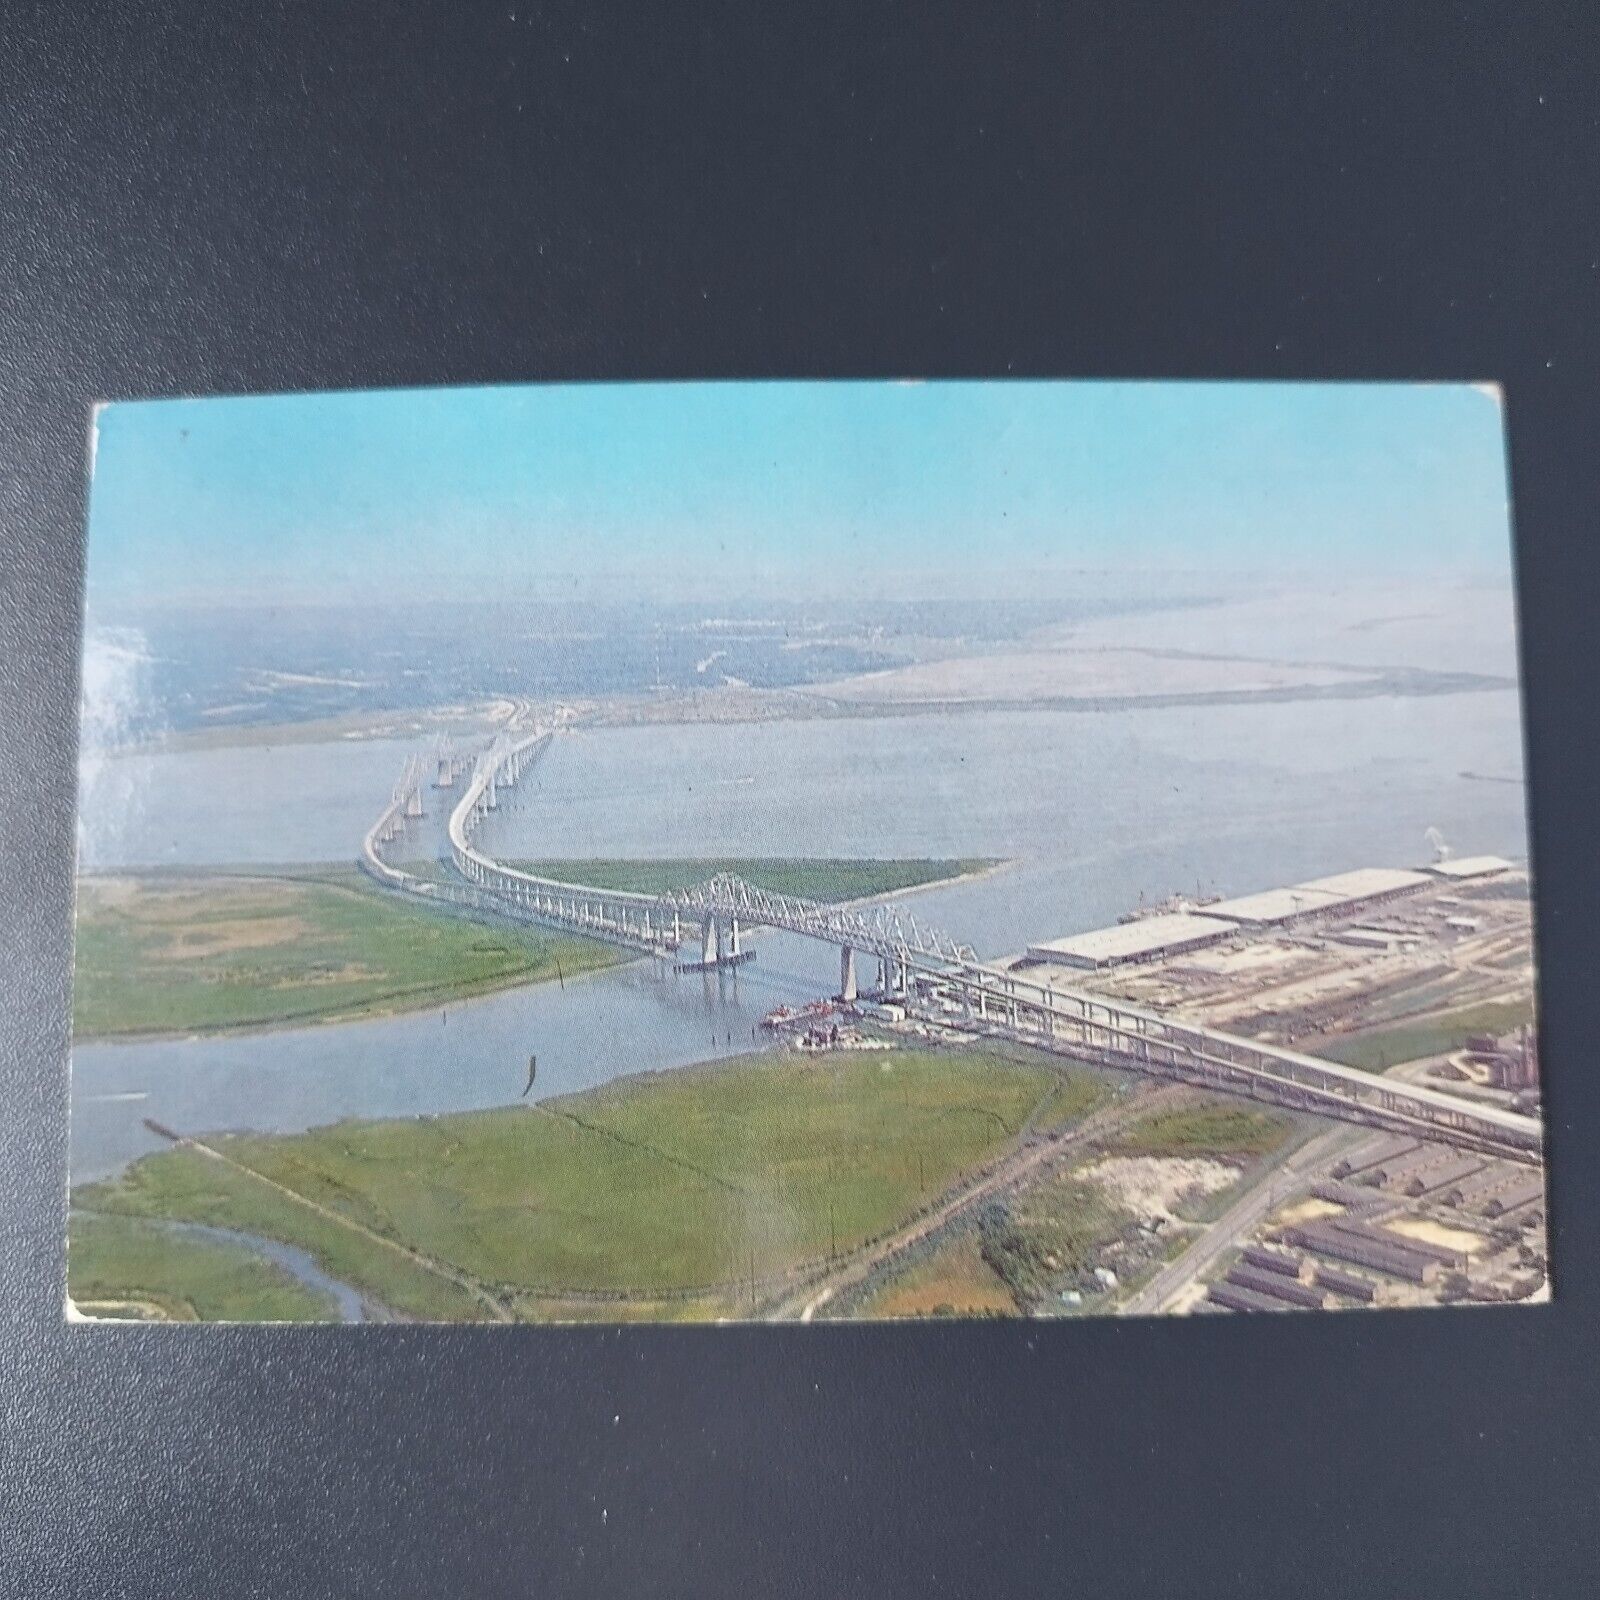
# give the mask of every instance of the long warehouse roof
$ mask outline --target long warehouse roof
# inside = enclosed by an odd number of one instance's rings
[[[1295,888],[1325,892],[1340,900],[1354,900],[1421,887],[1429,882],[1428,874],[1408,869],[1378,868],[1359,868],[1354,870],[1307,881]]]
[[[1247,923],[1275,923],[1359,903],[1375,897],[1420,888],[1431,881],[1427,874],[1406,869],[1362,868],[1300,883],[1286,888],[1271,889],[1207,905],[1206,913]]]
[[[1235,923],[1220,917],[1173,911],[1029,946],[1029,955],[1036,959],[1060,958],[1090,964],[1099,964],[1188,947],[1197,942],[1219,939],[1237,930]]]
[[[1453,858],[1434,863],[1427,870],[1436,876],[1455,879],[1465,879],[1496,875],[1510,870],[1512,863],[1501,857],[1490,855],[1481,855],[1463,858]]]

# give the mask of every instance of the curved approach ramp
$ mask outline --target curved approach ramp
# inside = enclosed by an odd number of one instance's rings
[[[655,896],[536,877],[497,862],[472,842],[481,822],[548,748],[561,723],[501,735],[477,760],[448,824],[451,859],[461,881],[442,884],[419,878],[383,860],[382,846],[404,833],[407,818],[420,816],[425,766],[419,757],[408,764],[385,810],[365,838],[361,865],[382,885],[433,901],[564,929],[676,962],[680,970],[717,970],[750,958],[740,943],[743,929],[762,925],[828,943],[840,949],[840,998],[857,998],[856,956],[877,958],[877,992],[946,1027],[1016,1042],[1085,1060],[1152,1073],[1314,1114],[1414,1135],[1535,1165],[1542,1161],[1542,1127],[1537,1119],[1196,1024],[980,962],[974,951],[895,905],[833,906],[772,892],[725,873],[685,890]]]

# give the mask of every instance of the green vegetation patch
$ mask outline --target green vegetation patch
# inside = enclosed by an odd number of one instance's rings
[[[1017,1305],[1008,1286],[984,1257],[977,1234],[969,1229],[943,1241],[931,1254],[907,1268],[854,1309],[856,1315],[884,1319],[942,1317],[1015,1316]]]
[[[1291,1119],[1273,1112],[1220,1101],[1154,1112],[1131,1123],[1107,1143],[1107,1150],[1117,1154],[1167,1156],[1209,1155],[1243,1157],[1263,1156],[1275,1150],[1295,1130]]]
[[[434,1321],[480,1320],[487,1314],[483,1300],[444,1271],[434,1270],[402,1248],[394,1248],[349,1225],[337,1215],[326,1216],[247,1172],[191,1147],[180,1147],[141,1159],[117,1179],[82,1186],[73,1192],[74,1205],[110,1216],[200,1222],[297,1245],[310,1253],[324,1270],[403,1315]],[[244,1138],[220,1136],[208,1141],[213,1148],[233,1156]],[[158,1247],[165,1251],[171,1238],[162,1238]]]
[[[1010,1201],[988,1208],[979,1222],[982,1256],[1024,1310],[1056,1297],[1063,1288],[1088,1296],[1102,1292],[1093,1275],[1094,1267],[1111,1258],[1109,1248],[1132,1239],[1137,1233],[1137,1219],[1097,1184],[1063,1174],[1034,1185]]]
[[[993,868],[999,862],[988,858],[941,860],[925,859],[709,858],[666,860],[562,860],[518,861],[515,867],[538,876],[600,888],[656,895],[689,888],[721,873],[735,875],[763,889],[826,902],[853,900],[955,879]]]
[[[1055,1072],[995,1051],[902,1051],[808,1056],[782,1051],[629,1079],[539,1105],[415,1120],[342,1123],[294,1136],[220,1135],[206,1142],[249,1173],[185,1147],[144,1158],[116,1182],[87,1186],[74,1200],[99,1211],[205,1220],[301,1245],[332,1273],[401,1312],[425,1316],[482,1316],[469,1293],[413,1261],[413,1256],[488,1288],[522,1315],[542,1314],[524,1295],[629,1293],[643,1298],[765,1279],[885,1232],[1014,1139],[1055,1081]],[[263,1177],[327,1212],[279,1194]]]
[[[1320,1057],[1368,1071],[1381,1072],[1400,1063],[1453,1052],[1463,1047],[1470,1036],[1477,1034],[1504,1035],[1533,1020],[1532,997],[1525,1000],[1487,1003],[1362,1033],[1311,1043],[1302,1047]]]
[[[69,1224],[68,1281],[70,1297],[84,1314],[135,1320],[278,1321],[338,1321],[338,1313],[332,1299],[298,1282],[284,1269],[241,1245],[188,1237],[126,1217],[73,1216]]]
[[[74,995],[74,1033],[81,1038],[206,1031],[347,1018],[382,1011],[421,1008],[492,989],[578,972],[627,958],[604,944],[530,928],[485,926],[384,893],[351,869],[331,868],[315,875],[155,872],[80,881]]]
[[[1049,1133],[1079,1122],[1112,1097],[1112,1074],[1092,1074],[1083,1070],[1058,1070],[1059,1075],[1045,1098],[1036,1109],[1028,1124],[1028,1131],[1041,1134]],[[1029,1051],[1028,1059],[1043,1059],[1041,1053]]]

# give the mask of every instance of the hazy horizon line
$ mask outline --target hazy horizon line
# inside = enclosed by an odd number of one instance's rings
[[[1072,600],[1078,592],[1072,584],[1105,580],[1129,586],[1104,598],[1173,600],[1213,598],[1218,590],[1237,594],[1255,588],[1294,590],[1308,583],[1340,590],[1416,588],[1419,574],[1310,565],[1283,568],[1063,567],[1012,568],[1005,583],[983,584],[981,574],[953,568],[942,582],[925,572],[915,587],[884,584],[811,582],[797,595],[794,575],[776,575],[767,583],[747,583],[714,589],[666,584],[635,572],[546,573],[523,589],[513,583],[490,595],[479,589],[375,589],[369,586],[290,588],[264,593],[259,587],[204,591],[163,590],[98,592],[91,582],[85,588],[85,611],[131,610],[178,611],[209,609],[262,610],[288,607],[304,610],[415,608],[433,605],[502,607],[587,604],[702,606],[781,604],[804,609],[807,604],[1033,604]],[[1515,573],[1486,566],[1430,574],[1427,587],[1487,588],[1515,592]]]

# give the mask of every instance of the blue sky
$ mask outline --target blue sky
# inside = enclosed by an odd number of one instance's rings
[[[586,588],[700,597],[784,590],[897,595],[1034,594],[1088,569],[1337,573],[1359,577],[1507,578],[1509,538],[1500,405],[1492,392],[1470,385],[773,382],[475,388],[116,403],[99,411],[90,515],[89,602],[94,608],[157,600],[200,603],[572,594]]]

